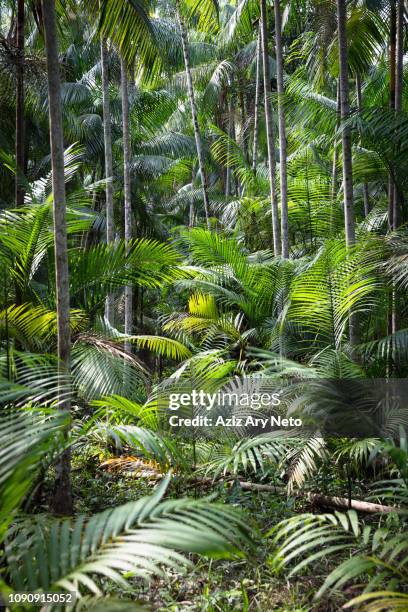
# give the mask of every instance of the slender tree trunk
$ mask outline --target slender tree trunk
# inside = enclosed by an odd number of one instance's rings
[[[390,83],[390,106],[393,110],[395,107],[396,69],[396,31],[397,23],[396,0],[390,0],[390,29],[389,52],[389,61],[390,65],[389,69]]]
[[[339,64],[340,68],[339,83],[341,110],[341,119],[343,124],[342,131],[342,155],[343,177],[344,210],[345,224],[345,235],[347,247],[352,247],[355,243],[354,205],[353,196],[352,157],[352,145],[350,128],[344,124],[348,119],[350,110],[349,104],[348,62],[346,25],[347,21],[347,8],[344,0],[337,0],[338,33],[339,53]],[[352,347],[358,344],[358,322],[355,313],[350,312],[349,321],[349,331],[350,343]]]
[[[24,65],[25,61],[24,52],[24,39],[25,17],[24,0],[17,0],[17,17],[16,40],[17,53],[16,72],[16,132],[15,136],[16,158],[15,198],[17,207],[24,205],[24,197],[25,193],[22,179],[24,174],[25,162],[25,127],[24,112],[25,108],[24,83]]]
[[[334,201],[336,199],[338,184],[337,186],[338,174],[337,168],[338,160],[338,147],[335,138],[334,145],[333,157],[332,166],[332,200]],[[340,127],[341,119],[341,113],[340,90],[339,81],[337,81],[336,108],[336,133]]]
[[[231,140],[235,143],[237,142],[236,130],[235,121],[235,115],[234,115],[232,103],[231,102],[230,113],[230,136]],[[234,176],[231,171],[231,181],[233,188],[231,191],[236,196],[241,196],[241,185],[239,180],[237,176]]]
[[[402,109],[403,75],[404,36],[404,0],[397,0],[396,21],[396,54],[395,77],[395,110],[398,114]],[[402,205],[400,192],[398,189],[398,185],[394,184],[393,207],[393,228],[397,229],[399,225],[400,210]]]
[[[231,194],[231,182],[232,176],[230,162],[230,140],[228,140],[227,145],[226,175],[225,182],[225,198],[227,199]],[[231,98],[227,105],[227,109],[228,121],[227,130],[228,138],[233,139],[234,129],[233,123],[234,119],[234,113],[232,100]]]
[[[144,289],[143,285],[140,289],[140,323],[142,334],[143,332],[143,323],[144,303]]]
[[[259,131],[259,105],[261,85],[261,66],[262,60],[261,51],[262,53],[261,44],[261,22],[258,29],[256,57],[256,74],[255,91],[254,114],[253,140],[252,161],[252,171],[256,177]]]
[[[395,71],[395,95],[394,104],[396,113],[400,112],[402,108],[403,76],[404,35],[404,0],[397,0],[396,15],[396,48]],[[403,203],[398,185],[394,181],[393,200],[392,228],[397,230],[400,220],[400,213]],[[394,334],[399,330],[399,318],[397,298],[398,294],[396,285],[394,282],[391,299],[392,303],[391,316],[391,333]],[[393,345],[392,354],[393,361],[395,364],[395,348]]]
[[[244,93],[244,84],[240,82],[239,87],[239,95],[241,111],[241,132],[240,134],[241,144],[244,155],[245,160],[248,165],[249,163],[249,158],[248,145],[246,136],[245,131],[246,113]]]
[[[277,200],[276,177],[276,158],[274,138],[274,129],[271,103],[270,99],[271,87],[269,68],[268,38],[267,21],[266,0],[260,0],[262,35],[261,39],[263,63],[264,99],[267,139],[268,155],[268,163],[272,220],[273,242],[275,256],[280,255],[280,239],[279,218]]]
[[[403,77],[403,66],[404,44],[404,0],[398,0],[397,9],[396,36],[396,64],[395,87],[395,107],[396,111],[400,111],[402,107]]]
[[[111,118],[109,92],[108,57],[106,42],[102,37],[100,42],[101,52],[102,91],[103,111],[104,152],[105,160],[105,174],[106,186],[105,190],[106,196],[106,238],[107,244],[114,244],[114,219],[113,196],[113,187],[112,182],[113,172],[112,149]],[[113,295],[111,294],[106,297],[105,312],[105,316],[108,322],[113,326],[114,318],[114,304]]]
[[[176,6],[177,18],[179,26],[181,38],[183,55],[186,75],[188,93],[191,111],[197,154],[202,186],[203,199],[207,228],[210,229],[209,206],[209,202],[207,180],[205,169],[204,159],[201,136],[199,128],[194,89],[192,79],[189,60],[188,39],[187,31],[182,18],[178,0]]]
[[[190,205],[189,208],[189,226],[190,228],[194,227],[194,205],[193,194],[192,194],[194,187],[194,170],[192,170],[191,185]]]
[[[70,365],[70,326],[69,281],[66,218],[65,188],[64,171],[64,148],[60,90],[60,80],[55,8],[55,0],[42,0],[47,64],[49,115],[52,173],[53,199],[55,264],[58,338],[58,355],[61,375],[69,375]],[[56,473],[55,490],[52,504],[55,512],[61,514],[71,514],[73,509],[72,504],[70,451],[66,450],[57,462],[55,469]],[[70,410],[70,399],[64,399],[61,405],[63,409]]]
[[[395,80],[395,110],[400,111],[402,107],[403,77],[403,67],[404,45],[404,0],[397,0],[396,23],[396,57]]]
[[[361,78],[359,73],[356,73],[356,89],[358,110],[360,114],[363,108],[362,99],[362,93]],[[365,181],[363,184],[363,193],[364,215],[367,216],[370,210],[369,195],[368,185]],[[360,130],[360,144],[362,147],[362,133]]]
[[[285,259],[289,257],[288,207],[287,184],[287,152],[286,131],[284,101],[284,85],[283,62],[282,23],[280,4],[280,0],[274,0],[275,28],[276,56],[277,77],[278,107],[279,141],[280,145],[280,182],[281,204],[281,227],[282,255]]]
[[[129,106],[128,75],[126,61],[121,56],[121,87],[122,109],[123,148],[124,166],[124,232],[126,245],[132,240],[132,221],[131,198],[131,185],[130,162],[131,157],[130,144]],[[125,320],[124,331],[126,335],[131,335],[133,330],[132,319],[132,288],[128,284],[125,288]],[[130,342],[125,342],[125,349],[130,352],[131,348]]]
[[[389,52],[389,73],[390,81],[389,104],[391,110],[395,109],[395,87],[396,65],[396,0],[390,0],[390,29]],[[391,231],[394,227],[394,200],[395,188],[393,176],[392,167],[389,174],[388,187],[388,224]]]
[[[344,206],[346,245],[351,247],[355,242],[354,210],[353,195],[352,156],[352,151],[351,132],[349,127],[343,125],[342,134],[342,154],[343,176]],[[343,124],[349,117],[349,97],[347,40],[346,27],[346,5],[344,0],[337,0],[338,29],[339,47],[340,81],[340,91],[341,117]]]

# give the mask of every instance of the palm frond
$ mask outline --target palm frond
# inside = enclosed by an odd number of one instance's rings
[[[235,510],[206,501],[182,500],[162,500],[170,479],[168,475],[152,495],[90,517],[79,517],[73,521],[69,520],[52,522],[49,529],[33,524],[31,538],[20,538],[18,533],[6,543],[5,551],[12,584],[15,589],[49,590],[58,589],[100,595],[103,589],[103,577],[127,589],[128,585],[125,573],[147,579],[153,574],[161,574],[161,567],[184,569],[190,565],[188,559],[177,551],[190,552],[212,556],[231,554],[242,546],[244,542],[249,542],[248,529]],[[26,571],[24,575],[21,571],[21,563],[25,563]]]
[[[0,540],[3,540],[7,527],[12,520],[15,512],[28,492],[36,472],[47,453],[52,456],[52,451],[58,447],[58,442],[62,443],[62,433],[68,422],[68,415],[56,411],[49,412],[30,409],[8,409],[3,407],[0,419],[0,529]]]

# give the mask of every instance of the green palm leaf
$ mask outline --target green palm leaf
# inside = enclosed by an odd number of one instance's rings
[[[67,415],[60,413],[30,410],[10,410],[3,408],[0,418],[0,541],[2,541],[7,527],[12,520],[15,512],[28,492],[37,469],[47,453],[51,453],[62,439],[62,433],[68,422]]]
[[[182,569],[191,564],[181,553],[191,552],[213,556],[228,555],[237,551],[245,543],[250,541],[247,528],[235,510],[205,501],[183,500],[162,500],[171,476],[167,476],[153,495],[98,514],[90,518],[80,517],[74,520],[53,521],[48,529],[33,525],[31,538],[25,538],[25,544],[16,536],[6,544],[6,554],[12,585],[15,589],[46,590],[64,589],[81,593],[90,592],[99,595],[103,589],[101,578],[107,578],[123,588],[129,588],[124,574],[147,578],[164,567]]]

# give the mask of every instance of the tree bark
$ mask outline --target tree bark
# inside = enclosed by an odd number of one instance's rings
[[[403,76],[404,35],[404,0],[397,0],[396,14],[395,51],[395,67],[394,90],[394,107],[396,113],[400,112],[402,108]],[[398,228],[400,220],[400,212],[403,206],[402,195],[395,180],[393,180],[393,188],[392,201],[388,204],[393,207],[391,218],[391,228],[394,230]],[[397,287],[394,282],[391,298],[391,312],[390,330],[393,335],[398,331],[399,325],[399,317],[397,301]],[[394,364],[395,362],[395,347],[392,348],[392,358]]]
[[[396,49],[395,72],[395,97],[394,102],[395,110],[398,114],[402,109],[403,75],[404,36],[404,0],[397,0],[396,21]],[[397,229],[399,225],[400,210],[402,205],[400,192],[397,184],[394,184],[393,205],[393,229]]]
[[[233,126],[234,118],[234,111],[232,99],[231,98],[227,106],[228,123],[227,130],[228,139],[227,146],[226,173],[225,184],[225,198],[227,199],[231,194],[231,189],[232,175],[230,163],[230,139],[233,139],[234,133],[234,124]]]
[[[112,186],[113,171],[112,150],[111,117],[110,109],[109,88],[108,57],[106,42],[101,36],[100,46],[101,50],[102,95],[103,109],[104,154],[105,160],[105,174],[106,186],[105,190],[106,196],[106,238],[107,244],[113,244],[115,239],[114,232],[113,184]],[[105,316],[108,322],[113,326],[114,318],[114,306],[113,295],[109,294],[106,299],[105,310]]]
[[[272,220],[273,242],[274,252],[275,256],[279,256],[281,251],[280,244],[280,237],[279,218],[277,200],[276,177],[276,158],[274,138],[274,131],[271,101],[270,102],[271,86],[269,68],[268,36],[267,21],[266,0],[260,0],[261,18],[261,29],[262,35],[261,39],[263,64],[264,97],[265,115],[267,138],[269,179],[270,185],[270,193]]]
[[[342,128],[342,154],[344,209],[346,246],[349,248],[355,244],[355,233],[352,168],[352,145],[350,128],[345,123],[349,117],[350,110],[349,105],[348,62],[346,23],[347,25],[347,8],[344,0],[337,0],[338,35],[339,57],[339,63],[340,69],[339,82]],[[355,313],[350,312],[349,321],[349,336],[350,344],[353,348],[359,342],[358,331],[358,321]]]
[[[191,185],[190,203],[189,208],[189,228],[195,227],[194,226],[194,215],[195,217],[194,210],[194,205],[193,192],[192,194],[194,187],[194,170],[192,170]]]
[[[398,112],[402,107],[403,75],[403,66],[404,44],[404,0],[398,0],[396,20],[396,63],[395,86],[395,108]]]
[[[362,93],[361,78],[359,73],[356,73],[356,84],[357,104],[359,113],[361,113],[363,108],[362,99]],[[369,213],[370,207],[368,185],[365,181],[363,184],[363,194],[364,214],[366,217]],[[362,133],[360,130],[360,144],[362,147]]]
[[[238,177],[231,172],[230,176],[231,178],[231,187],[230,191],[231,195],[237,196],[241,197],[241,187],[240,182]],[[235,119],[233,103],[231,100],[230,109],[230,136],[231,140],[235,143],[237,142],[236,128],[235,123]]]
[[[132,238],[132,221],[131,198],[131,185],[130,162],[131,157],[130,144],[129,109],[129,102],[128,79],[127,64],[121,56],[121,87],[122,109],[123,150],[124,170],[124,231],[125,243],[128,245]],[[133,326],[132,323],[132,287],[128,285],[125,288],[125,318],[124,331],[126,335],[131,335]],[[125,349],[131,353],[131,346],[130,342],[125,342]]]
[[[244,83],[241,82],[239,85],[239,95],[241,111],[241,130],[240,134],[241,144],[244,155],[245,161],[249,166],[249,158],[248,145],[246,136],[245,131],[245,124],[247,112],[245,107],[244,88]]]
[[[390,28],[389,51],[389,77],[390,81],[389,100],[389,106],[391,110],[395,110],[395,87],[396,65],[396,0],[390,0]],[[391,231],[394,227],[394,200],[395,188],[392,170],[392,167],[389,172],[388,187],[388,224]]]
[[[390,0],[390,29],[389,52],[389,62],[390,66],[389,70],[390,82],[390,108],[395,109],[396,68],[396,29],[397,25],[396,0]]]
[[[113,187],[112,183],[113,177],[112,146],[112,132],[110,108],[109,91],[108,52],[106,46],[106,41],[101,36],[101,58],[102,80],[102,96],[103,118],[103,137],[105,156],[105,174],[106,186],[105,190],[106,198],[106,242],[111,245],[115,240],[115,229],[113,215]],[[106,296],[105,311],[105,316],[108,322],[113,325],[114,312],[113,303],[113,295]]]
[[[54,234],[56,289],[58,344],[58,353],[60,373],[61,377],[68,375],[70,370],[70,326],[69,281],[66,218],[65,186],[64,169],[64,148],[60,88],[59,62],[55,10],[55,0],[42,0],[47,65],[49,115],[53,196]],[[71,514],[73,510],[72,501],[70,453],[68,448],[56,463],[55,469],[56,475],[54,496],[52,502],[54,511],[59,514]],[[65,397],[61,402],[61,407],[65,410],[70,410],[70,400]]]
[[[332,166],[332,200],[336,200],[337,190],[337,178],[338,174],[337,170],[338,158],[338,147],[335,139],[334,141],[334,146]],[[336,132],[339,129],[341,121],[341,111],[340,92],[339,81],[337,81],[337,85],[336,104]]]
[[[252,158],[252,171],[256,177],[258,147],[259,131],[259,105],[261,85],[261,65],[262,61],[261,52],[261,22],[258,27],[258,31],[256,57],[256,75],[255,90],[254,113],[253,141]]]
[[[348,126],[343,125],[342,134],[342,152],[343,174],[344,207],[346,243],[348,247],[352,246],[355,242],[354,210],[353,195],[352,168],[352,157],[351,132]],[[338,33],[339,51],[340,79],[340,89],[341,119],[343,123],[347,121],[350,112],[349,105],[348,62],[346,23],[347,18],[346,11],[346,3],[342,0],[337,0]]]
[[[282,252],[283,258],[289,258],[289,239],[288,216],[287,174],[287,153],[286,128],[284,102],[284,92],[283,54],[282,33],[282,20],[281,15],[280,0],[274,0],[275,28],[276,59],[278,105],[279,144],[280,148],[280,182],[281,204],[281,230]]]
[[[182,47],[187,83],[188,94],[190,105],[195,139],[197,155],[201,179],[205,215],[207,227],[210,230],[209,203],[208,190],[201,136],[198,121],[198,117],[195,100],[195,96],[190,67],[189,56],[187,31],[182,18],[178,0],[176,6],[177,18],[180,31]]]
[[[17,60],[16,63],[16,126],[15,141],[16,163],[15,192],[16,206],[24,206],[24,197],[25,193],[23,179],[25,164],[25,124],[24,115],[25,105],[24,82],[24,65],[25,61],[24,50],[24,39],[25,17],[24,0],[17,0],[17,16],[16,39]]]

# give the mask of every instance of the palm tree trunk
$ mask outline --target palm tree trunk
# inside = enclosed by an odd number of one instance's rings
[[[234,118],[234,114],[232,98],[227,105],[228,124],[227,129],[228,140],[227,145],[226,173],[225,184],[225,198],[227,199],[231,194],[231,183],[232,177],[231,177],[230,154],[230,141],[233,137],[234,129],[233,124]]]
[[[191,185],[190,205],[189,208],[189,228],[195,227],[194,226],[194,202],[192,192],[194,188],[194,170],[192,170]]]
[[[197,154],[202,186],[203,199],[207,228],[210,229],[209,208],[209,202],[207,182],[201,136],[199,128],[194,89],[192,79],[189,60],[188,41],[188,35],[182,18],[178,0],[176,6],[177,18],[180,31],[182,47],[187,83],[188,95],[190,104]]]
[[[267,21],[266,0],[260,0],[262,32],[261,45],[262,45],[263,67],[264,95],[265,116],[267,137],[268,159],[272,221],[273,240],[274,252],[275,256],[280,255],[280,235],[276,183],[276,160],[272,111],[270,99],[271,87],[269,68],[268,35],[267,28]]]
[[[361,78],[359,73],[357,71],[356,76],[356,84],[357,104],[359,113],[361,113],[363,105],[362,104],[362,93]],[[368,185],[365,181],[363,184],[363,194],[364,214],[366,217],[369,213],[370,209],[369,196]],[[360,130],[360,145],[362,145],[362,133]]]
[[[24,37],[25,17],[24,0],[17,0],[17,17],[16,40],[17,53],[16,72],[16,132],[15,136],[16,158],[15,198],[17,207],[24,205],[24,197],[25,193],[22,178],[24,173],[25,161],[25,149],[24,145],[25,141],[25,130],[24,111],[25,107],[24,84],[24,64],[25,60],[24,53]]]
[[[396,43],[395,76],[395,93],[394,104],[396,113],[402,110],[403,73],[404,37],[404,0],[397,0],[396,15]],[[398,296],[396,284],[394,282],[391,299],[391,321],[390,330],[393,335],[399,330],[399,316],[397,298]],[[392,229],[398,229],[399,223],[400,211],[403,205],[400,192],[397,185],[394,180],[393,199]],[[395,363],[395,348],[393,345],[392,354],[393,363]]]
[[[352,156],[352,145],[350,128],[344,124],[348,119],[350,110],[349,104],[348,62],[346,22],[347,24],[347,8],[344,0],[337,0],[338,36],[340,73],[339,78],[339,85],[341,109],[341,119],[343,124],[342,131],[342,154],[343,176],[344,209],[345,225],[345,236],[347,248],[353,246],[355,242],[354,206],[353,195]],[[349,318],[349,334],[350,344],[352,347],[358,344],[358,322],[356,314],[351,312]]]
[[[280,0],[274,0],[275,28],[276,56],[277,85],[278,97],[278,118],[279,132],[280,154],[280,182],[281,204],[281,227],[282,255],[284,259],[289,257],[288,209],[287,182],[287,153],[286,132],[284,102],[284,86],[283,63],[282,26],[282,22],[280,4]]]
[[[354,210],[353,195],[352,158],[352,153],[351,132],[348,126],[343,125],[342,134],[342,154],[343,176],[344,207],[345,225],[346,246],[352,246],[355,242]],[[338,31],[339,47],[340,85],[341,119],[343,123],[349,118],[349,94],[348,71],[348,61],[346,25],[346,5],[344,0],[337,0]]]
[[[403,77],[403,66],[404,44],[404,0],[398,0],[397,8],[396,37],[396,64],[395,87],[395,110],[400,112],[402,105]]]
[[[237,142],[235,119],[234,110],[231,101],[230,114],[230,136],[231,140],[235,143]],[[235,196],[241,196],[241,185],[238,177],[233,175],[231,172],[231,181],[233,189],[231,189],[231,193]]]
[[[245,160],[248,165],[249,163],[249,158],[248,145],[246,136],[245,131],[245,125],[247,113],[246,111],[244,93],[244,83],[239,83],[239,95],[241,111],[241,129],[240,136],[241,144],[244,155]]]
[[[256,177],[257,160],[259,131],[259,105],[261,85],[261,64],[262,60],[261,51],[261,24],[259,24],[257,41],[256,60],[256,76],[255,91],[254,114],[253,140],[252,161],[252,171]]]
[[[399,113],[402,109],[403,75],[404,36],[404,0],[397,0],[396,23],[396,54],[395,77],[395,111]],[[394,183],[393,208],[393,228],[397,229],[399,224],[400,210],[402,206],[401,195],[397,185]]]
[[[337,184],[337,180],[338,171],[337,173],[338,155],[338,147],[335,138],[334,140],[334,146],[332,166],[332,200],[334,201],[336,198],[338,185]],[[336,110],[336,133],[340,127],[341,117],[341,111],[340,92],[339,81],[337,81]]]
[[[122,109],[123,148],[124,162],[124,231],[126,245],[132,240],[132,222],[131,199],[131,186],[130,163],[131,154],[130,149],[129,105],[128,77],[126,61],[121,56],[121,87]],[[126,335],[132,335],[132,288],[128,284],[125,288],[125,320],[124,331]],[[131,344],[125,341],[125,349],[131,352]]]
[[[107,244],[113,244],[114,240],[114,221],[113,198],[113,189],[112,180],[113,172],[112,149],[111,119],[109,93],[108,58],[106,42],[101,36],[100,46],[101,50],[102,93],[103,111],[104,152],[105,160],[105,174],[106,186],[105,190],[106,196],[106,238]],[[114,317],[114,310],[113,295],[109,294],[106,299],[105,310],[105,317],[112,326]]]
[[[57,321],[58,337],[58,355],[61,375],[68,375],[70,368],[70,326],[69,281],[66,217],[64,166],[64,149],[61,107],[59,65],[55,11],[55,0],[42,0],[47,64],[49,115],[52,173],[54,228],[55,266],[56,282]],[[56,474],[55,491],[53,498],[53,508],[56,513],[63,514],[71,514],[73,509],[72,504],[70,451],[66,450],[57,462],[55,469]],[[70,399],[64,399],[61,404],[62,408],[66,410],[70,410]]]
[[[395,84],[396,68],[396,0],[390,0],[390,28],[389,51],[389,72],[390,80],[389,105],[391,110],[395,109],[395,90],[396,82]],[[391,231],[394,227],[394,202],[395,188],[392,170],[392,167],[390,170],[388,182],[388,224]]]

